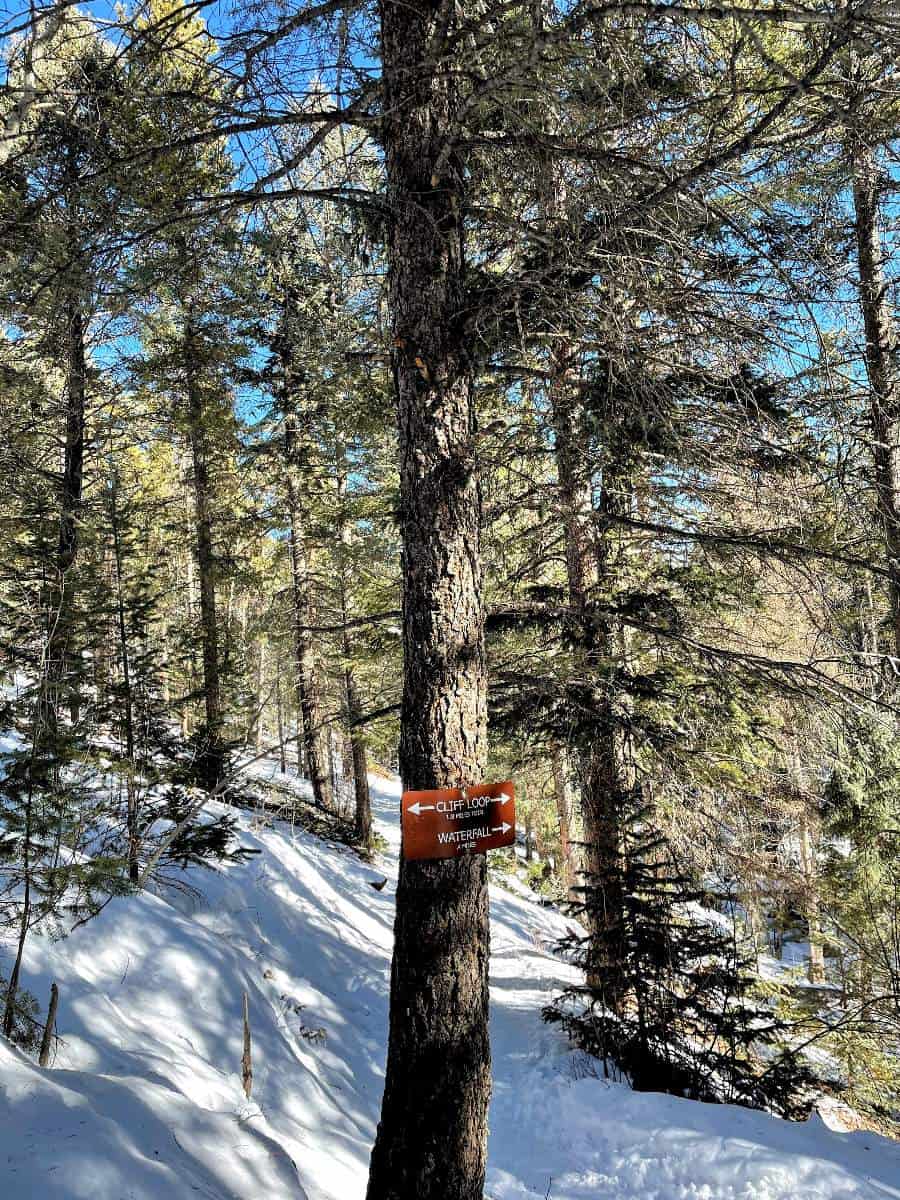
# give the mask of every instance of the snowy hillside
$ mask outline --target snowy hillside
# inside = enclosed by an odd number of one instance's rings
[[[399,822],[397,787],[372,778],[378,826],[391,851],[369,867],[348,850],[281,826],[255,828],[252,813],[241,814],[242,843],[262,851],[246,865],[187,874],[185,891],[113,900],[101,915],[62,941],[33,937],[26,955],[24,985],[44,1002],[52,979],[60,983],[60,1044],[53,1069],[45,1070],[4,1043],[0,1048],[0,1194],[6,1200],[251,1200],[308,1196],[309,1200],[362,1200],[381,1095]],[[556,1029],[542,1024],[539,1009],[571,969],[553,957],[549,946],[565,925],[560,915],[494,885],[492,892],[492,1024],[494,1075],[487,1196],[492,1200],[873,1200],[900,1196],[900,1147],[869,1134],[833,1134],[817,1118],[797,1126],[750,1111],[637,1094],[597,1078]],[[249,991],[254,1063],[253,1101],[245,1102],[240,1079],[242,990]],[[388,876],[382,891],[369,886]]]

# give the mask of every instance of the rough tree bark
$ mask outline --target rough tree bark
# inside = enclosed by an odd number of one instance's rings
[[[365,742],[360,733],[360,720],[363,714],[359,692],[353,670],[348,667],[345,674],[346,693],[353,767],[355,807],[355,826],[354,833],[357,842],[367,851],[372,850],[373,838],[371,804],[368,780],[368,766]],[[349,648],[344,652],[349,654]]]
[[[61,562],[68,566],[74,561],[77,545],[77,510],[81,501],[83,473],[86,376],[85,320],[77,299],[73,295],[67,302],[65,315],[67,422],[63,484],[63,508],[60,531],[59,554]]]
[[[865,329],[865,356],[870,398],[870,425],[873,442],[875,489],[888,568],[893,638],[892,653],[900,659],[900,365],[897,358],[897,331],[889,300],[884,269],[885,254],[879,232],[879,169],[874,153],[858,131],[851,131],[849,149],[852,173],[860,305]]]
[[[579,894],[573,890],[578,884],[578,866],[575,847],[572,840],[572,813],[566,766],[563,751],[558,747],[554,747],[552,754],[552,762],[554,793],[559,828],[562,866],[562,878],[568,899],[572,902],[576,902]]]
[[[296,674],[297,705],[302,725],[302,740],[298,742],[298,766],[302,773],[305,761],[316,804],[329,810],[332,805],[332,791],[323,738],[323,728],[314,653],[308,629],[312,622],[311,590],[309,569],[300,506],[295,484],[289,478],[286,493],[289,522],[289,542],[291,569],[293,627]]]
[[[261,751],[264,739],[265,677],[266,654],[267,638],[263,635],[258,638],[258,656],[254,711],[255,733],[255,743],[257,752]]]
[[[355,804],[355,839],[368,852],[372,847],[372,817],[368,779],[366,746],[362,731],[363,706],[353,664],[353,646],[349,628],[353,607],[351,601],[349,551],[351,543],[351,528],[341,508],[339,536],[341,548],[339,577],[341,616],[343,627],[342,639],[347,725],[352,761]],[[342,449],[339,454],[338,475],[338,495],[343,499],[346,486],[346,460]]]
[[[453,138],[459,74],[452,64],[434,65],[434,52],[456,23],[459,8],[449,0],[382,0],[383,134],[391,216],[389,240],[390,290],[400,451],[404,671],[400,751],[401,772],[405,788],[461,786],[481,778],[486,746],[486,685],[480,541],[481,499],[475,459],[475,405],[461,324],[464,301],[464,166]],[[486,1125],[490,1088],[487,873],[485,855],[461,856],[457,860],[401,862],[397,896],[387,1069],[381,1116],[371,1162],[367,1200],[482,1200],[486,1157]]]
[[[31,921],[32,893],[31,885],[32,877],[31,865],[32,829],[35,778],[38,766],[39,725],[44,707],[39,704],[35,711],[35,727],[33,731],[29,765],[27,775],[27,786],[21,846],[23,887],[22,894],[22,907],[19,925],[16,953],[6,993],[2,1023],[2,1035],[8,1039],[12,1036],[15,1020],[15,1008],[25,944]]]
[[[137,787],[137,766],[135,757],[134,712],[129,649],[125,611],[124,582],[124,569],[117,499],[118,493],[118,480],[113,476],[109,491],[109,517],[113,540],[113,549],[117,626],[122,676],[122,720],[125,739],[127,806],[128,864],[129,881],[136,886],[139,881],[139,860],[140,838]]]
[[[79,714],[78,683],[73,677],[74,644],[72,580],[71,573],[78,554],[80,512],[82,503],[85,442],[86,364],[84,315],[73,291],[66,301],[64,313],[65,425],[63,470],[60,482],[59,536],[56,558],[56,575],[51,601],[54,610],[47,650],[49,686],[47,690],[48,704],[44,719],[46,731],[52,738],[63,702],[67,700],[73,724],[77,722]]]
[[[223,768],[221,685],[216,600],[216,570],[212,531],[212,488],[210,474],[211,455],[202,385],[198,368],[198,332],[189,312],[185,320],[183,346],[186,392],[186,417],[191,459],[195,533],[195,549],[199,583],[200,620],[205,716],[204,745],[200,754],[199,773],[205,787],[211,792],[219,782]]]
[[[39,1055],[39,1066],[44,1068],[48,1067],[50,1052],[58,1008],[59,994],[58,984],[54,980],[51,984],[51,996],[49,1004],[47,1020],[44,1028]]]
[[[190,629],[194,627],[195,615],[196,569],[194,549],[187,542],[184,548],[183,616],[186,627]],[[189,483],[190,470],[187,465],[187,458],[179,458],[179,464],[184,474],[184,483],[182,493],[185,527],[189,530],[193,521],[193,505]],[[191,736],[193,725],[192,704],[183,702],[181,709],[181,727],[182,737],[186,740]],[[200,686],[200,679],[197,671],[195,654],[191,653],[188,664],[190,687],[190,693],[195,695]]]
[[[285,747],[284,715],[281,684],[281,670],[279,657],[276,666],[276,707],[280,773],[285,775],[287,767]]]
[[[285,496],[289,527],[289,544],[291,571],[292,621],[296,667],[296,687],[298,716],[302,726],[302,738],[298,738],[298,768],[302,775],[305,761],[316,805],[329,810],[332,806],[332,790],[326,750],[328,731],[322,720],[317,672],[309,627],[312,623],[311,583],[298,479],[304,467],[298,415],[296,392],[299,383],[295,370],[286,312],[284,327],[278,343],[282,374],[281,400],[285,470]]]
[[[617,661],[615,620],[592,607],[597,592],[610,582],[609,532],[595,506],[593,472],[588,450],[590,443],[582,394],[573,378],[580,355],[570,330],[562,327],[551,345],[549,394],[561,522],[563,527],[569,608],[575,637],[574,671],[589,701],[590,740],[583,737],[574,757],[581,810],[583,841],[580,868],[590,889],[585,917],[591,942],[589,982],[609,1008],[616,1009],[623,1003],[621,963],[623,959],[624,915],[621,864],[621,817],[628,786],[624,739],[618,726],[615,681],[611,665]],[[542,207],[550,228],[561,222],[560,237],[566,237],[567,182],[548,156],[542,162]],[[538,37],[543,34],[545,13],[540,4],[531,9]],[[604,477],[601,507],[610,503]],[[552,124],[555,116],[547,109],[544,119]]]
[[[804,881],[804,905],[808,928],[809,959],[808,966],[808,978],[811,984],[819,984],[825,981],[824,945],[818,884],[819,872],[814,838],[811,828],[810,818],[806,803],[802,801],[800,816],[800,858]]]
[[[245,1097],[249,1101],[251,1097],[253,1080],[251,1031],[249,1016],[249,1000],[247,991],[244,990],[242,1000],[242,1081]]]
[[[581,747],[577,757],[584,845],[582,868],[592,891],[591,903],[585,915],[591,940],[591,986],[602,993],[604,1002],[614,1009],[622,1003],[621,974],[624,901],[621,888],[621,817],[627,782],[621,731],[616,726],[613,688],[608,679],[611,662],[615,661],[615,630],[611,619],[590,611],[590,592],[605,580],[609,562],[595,513],[591,472],[585,451],[587,438],[582,401],[571,381],[574,352],[562,341],[555,349],[550,394],[560,510],[564,533],[569,606],[579,632],[575,669],[583,684],[593,690],[595,728],[589,745]]]

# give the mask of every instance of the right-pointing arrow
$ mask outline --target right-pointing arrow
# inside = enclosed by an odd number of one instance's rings
[[[502,822],[501,826],[497,827],[492,827],[492,832],[498,832],[505,833],[513,827],[506,822]]]

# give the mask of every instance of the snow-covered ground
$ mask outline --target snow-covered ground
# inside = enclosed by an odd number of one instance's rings
[[[52,979],[60,983],[60,1046],[52,1069],[41,1070],[24,1054],[0,1042],[0,1195],[5,1200],[288,1200],[362,1200],[382,1089],[399,816],[398,786],[372,777],[377,823],[391,850],[371,866],[349,851],[280,825],[256,827],[252,813],[241,814],[242,843],[262,852],[247,863],[216,873],[192,869],[184,878],[193,890],[112,900],[102,914],[60,942],[33,936],[26,955],[24,985],[45,1002]],[[558,1029],[541,1023],[540,1008],[573,970],[550,953],[565,920],[519,893],[492,887],[492,1025],[494,1080],[486,1198],[497,1200],[881,1200],[900,1196],[900,1147],[870,1134],[833,1134],[817,1117],[799,1126],[746,1110],[633,1092],[594,1075],[587,1059],[572,1052]],[[242,990],[249,992],[254,1068],[253,1100],[247,1103],[240,1084]],[[382,892],[368,885],[389,877]]]

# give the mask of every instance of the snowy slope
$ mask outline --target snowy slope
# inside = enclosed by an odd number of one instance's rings
[[[241,814],[242,842],[263,852],[248,864],[217,873],[193,870],[185,878],[194,890],[113,900],[101,915],[62,941],[34,937],[26,957],[24,984],[44,1001],[53,978],[61,985],[59,1028],[64,1038],[52,1070],[42,1071],[25,1055],[0,1043],[0,1195],[5,1200],[256,1200],[261,1196],[315,1200],[362,1200],[382,1088],[399,811],[397,787],[372,778],[378,826],[392,849],[372,868],[350,852],[279,825],[254,829],[252,814]],[[548,949],[565,922],[523,896],[494,887],[492,895],[492,1030],[495,1072],[487,1195],[492,1200],[835,1200],[900,1199],[900,1147],[869,1134],[832,1134],[818,1119],[796,1126],[756,1113],[631,1092],[585,1073],[585,1059],[571,1052],[558,1030],[540,1023],[540,1007],[571,970]],[[241,996],[246,987],[250,998],[255,1077],[252,1103],[246,1102],[240,1084]],[[386,876],[390,881],[381,893],[367,885]]]

